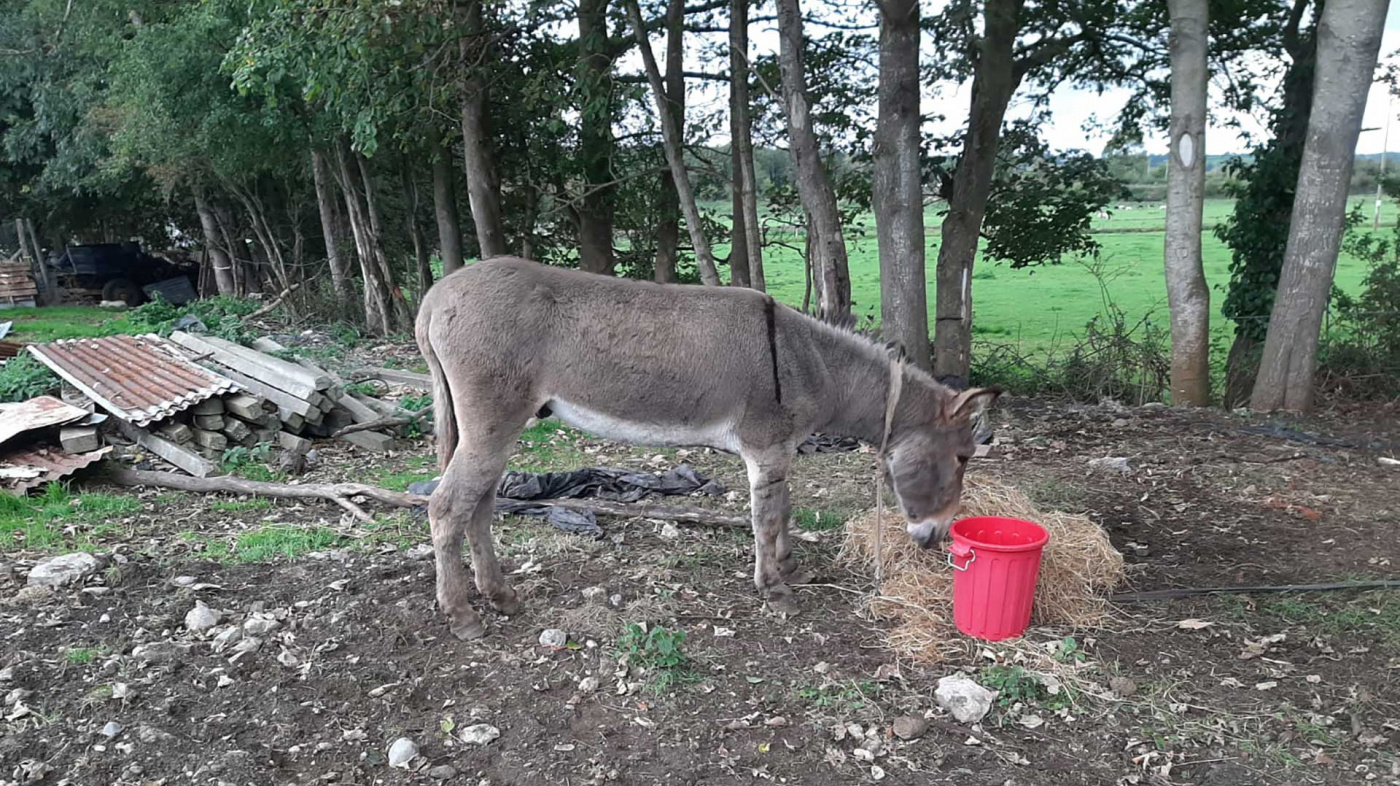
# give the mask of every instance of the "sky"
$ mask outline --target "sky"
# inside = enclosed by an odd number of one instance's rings
[[[1084,126],[1095,119],[1107,127],[1131,96],[1128,89],[1107,90],[1103,94],[1064,86],[1053,95],[1049,104],[1050,120],[1042,129],[1053,149],[1084,149],[1100,155],[1107,140],[1107,132],[1087,133]],[[1258,139],[1264,136],[1266,117],[1231,117],[1216,115],[1207,128],[1206,154],[1245,153],[1250,147],[1246,134],[1252,132]],[[967,121],[970,83],[926,90],[922,107],[925,114],[946,117],[942,123],[928,123],[926,130],[936,133],[949,133]],[[1384,129],[1388,115],[1400,120],[1400,102],[1392,103],[1385,85],[1371,86],[1362,129],[1377,129],[1361,133],[1357,153],[1378,153],[1387,148]],[[689,81],[687,103],[695,111],[723,110],[727,105],[727,87],[718,83]],[[1389,7],[1380,54],[1383,63],[1400,49],[1400,2]],[[758,56],[775,52],[778,44],[775,22],[757,22],[751,26],[751,49]],[[704,63],[699,41],[687,40],[687,68],[694,70],[727,70],[727,64]],[[1144,147],[1151,153],[1166,153],[1167,145],[1164,133],[1146,138]],[[619,63],[623,70],[641,72],[640,58],[634,50]],[[1021,118],[1029,115],[1029,105],[1014,101],[1007,118]],[[1391,128],[1388,149],[1400,151],[1400,121]],[[659,35],[652,39],[659,60],[664,57],[664,42]],[[715,144],[727,144],[727,129],[718,131],[710,141]],[[925,0],[925,13],[935,13],[942,0]],[[872,24],[877,20],[872,7],[864,18],[855,21]],[[723,41],[725,36],[705,35],[707,42]],[[1231,119],[1239,122],[1240,129],[1232,127]]]

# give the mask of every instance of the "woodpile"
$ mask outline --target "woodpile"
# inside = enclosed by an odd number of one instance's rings
[[[343,379],[307,360],[287,360],[274,354],[285,349],[271,339],[258,339],[253,349],[213,336],[176,332],[169,337],[204,367],[239,384],[245,391],[241,395],[224,397],[222,412],[211,412],[203,424],[195,414],[194,431],[213,431],[244,445],[276,441],[283,449],[306,452],[312,438],[338,438],[363,448],[382,452],[401,448],[401,443],[393,434],[371,428],[348,430],[353,425],[380,424],[388,419],[406,414],[393,405],[347,392]],[[225,416],[223,426],[217,429],[217,415]]]

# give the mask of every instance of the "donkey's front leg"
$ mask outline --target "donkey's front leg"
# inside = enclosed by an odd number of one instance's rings
[[[795,614],[798,610],[793,592],[784,581],[781,557],[790,555],[780,555],[780,540],[786,545],[785,529],[790,510],[787,476],[791,461],[790,455],[780,454],[746,459],[751,487],[751,502],[755,543],[755,585],[774,610],[788,614]]]

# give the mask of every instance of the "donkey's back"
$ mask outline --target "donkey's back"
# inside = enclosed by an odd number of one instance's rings
[[[814,388],[812,351],[805,338],[808,325],[766,295],[749,289],[667,285],[599,276],[506,257],[477,263],[441,280],[425,298],[417,325],[419,342],[431,366],[440,365],[461,428],[490,428],[495,422],[512,422],[545,407],[564,421],[604,437],[639,444],[664,445],[687,444],[733,449],[744,420],[771,421],[785,397],[788,422],[815,416],[812,399],[801,394]]]

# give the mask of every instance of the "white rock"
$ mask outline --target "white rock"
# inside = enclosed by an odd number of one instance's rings
[[[237,626],[230,626],[212,638],[210,646],[213,652],[217,653],[221,653],[241,640],[243,636],[242,630]]]
[[[1124,474],[1129,474],[1132,470],[1128,457],[1103,457],[1089,460],[1089,466],[1091,470]]]
[[[502,736],[499,729],[489,724],[479,723],[464,728],[460,733],[459,737],[464,743],[479,745],[486,745]]]
[[[935,697],[940,706],[949,711],[955,719],[962,723],[969,724],[978,722],[990,711],[992,702],[998,694],[985,688],[965,675],[960,673],[940,678],[935,693]]]
[[[425,543],[418,544],[408,549],[405,553],[408,558],[417,561],[423,561],[433,558],[434,554],[434,547],[430,544]]]
[[[682,535],[680,530],[673,522],[666,522],[663,526],[660,533],[660,537],[664,539],[671,540],[677,539]]]
[[[138,645],[133,649],[131,654],[136,660],[148,663],[161,662],[172,660],[188,654],[189,649],[188,645],[183,645],[168,641],[158,641]]]
[[[408,738],[402,737],[394,741],[388,751],[388,762],[391,767],[407,769],[410,763],[418,754],[418,746]]]
[[[76,552],[55,557],[37,564],[30,571],[27,577],[27,586],[59,587],[78,581],[98,570],[100,566],[99,560],[91,554],[84,552]]]
[[[269,617],[261,616],[255,616],[245,621],[243,625],[243,631],[250,636],[265,636],[281,627],[281,623],[276,620]]]
[[[123,725],[114,721],[110,721],[101,729],[101,734],[106,737],[112,738],[120,734],[124,729]]]
[[[558,629],[547,629],[542,631],[539,637],[539,645],[557,649],[567,646],[568,637],[565,631]]]
[[[192,632],[203,632],[211,629],[219,623],[222,617],[221,613],[211,609],[203,601],[196,601],[196,606],[187,613],[184,620],[186,629]]]
[[[581,693],[592,693],[596,691],[600,684],[598,678],[591,676],[589,676],[580,681],[578,687]]]
[[[278,662],[284,666],[290,668],[295,668],[299,666],[301,661],[293,652],[283,649],[277,657]]]
[[[607,596],[607,591],[604,587],[598,586],[591,586],[582,590],[582,595],[585,600],[591,604],[602,605],[606,604]]]

